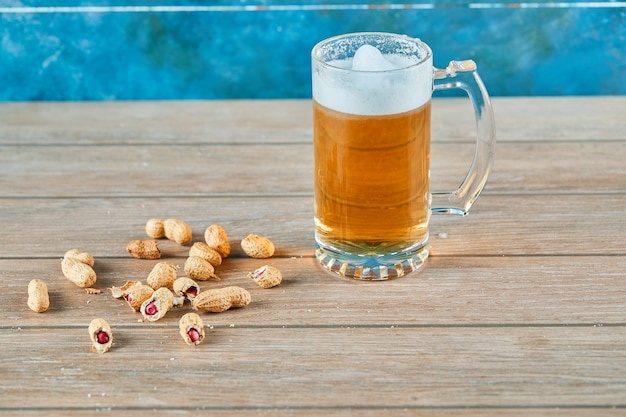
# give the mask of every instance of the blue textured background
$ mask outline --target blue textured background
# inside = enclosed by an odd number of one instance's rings
[[[310,98],[310,49],[320,40],[337,34],[358,31],[388,31],[419,37],[433,48],[436,66],[445,67],[450,59],[474,58],[491,95],[553,95],[626,94],[626,2],[542,2],[462,1],[292,0],[219,0],[208,2],[174,1],[26,1],[0,0],[0,101],[41,100],[209,99],[216,98]]]

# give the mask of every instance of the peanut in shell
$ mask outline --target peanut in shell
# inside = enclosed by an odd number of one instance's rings
[[[211,263],[204,259],[196,256],[189,256],[184,265],[184,271],[188,277],[196,280],[205,281],[209,280],[213,281],[217,281],[222,280],[215,273],[215,269]]]
[[[249,292],[243,288],[235,286],[223,287],[225,288],[207,290],[202,292],[196,296],[192,305],[195,310],[205,312],[211,312],[218,313],[223,312],[233,307],[238,308],[247,306],[251,301],[251,297]]]
[[[97,279],[97,275],[91,266],[76,259],[77,258],[67,257],[62,260],[62,271],[64,276],[73,283],[82,288],[87,288],[93,286]]]
[[[48,290],[46,284],[42,280],[34,279],[29,282],[28,289],[28,297],[27,304],[30,309],[38,313],[44,312],[48,309],[50,304]]]
[[[205,259],[215,267],[219,266],[222,262],[222,258],[220,254],[214,249],[204,242],[195,242],[191,247],[189,251],[189,256],[196,256]]]
[[[126,249],[129,254],[136,258],[141,259],[161,259],[161,253],[156,240],[131,240],[128,244]]]
[[[213,248],[220,254],[222,258],[226,258],[230,253],[231,249],[227,234],[224,228],[220,225],[216,224],[212,224],[205,230],[204,237],[205,241],[209,247]]]
[[[166,219],[163,224],[164,224],[164,229],[165,237],[181,245],[185,245],[192,241],[192,229],[189,224],[181,220],[177,219]]]
[[[159,239],[165,237],[165,233],[164,222],[163,220],[154,218],[148,220],[145,226],[145,230],[148,236],[153,239]]]
[[[177,277],[178,269],[173,263],[165,261],[155,264],[146,280],[147,284],[155,290],[159,288],[164,287],[171,289],[173,288],[173,284]]]
[[[262,259],[271,257],[274,253],[275,249],[274,245],[268,238],[254,234],[250,234],[241,241],[241,246],[244,252],[249,256],[253,258]]]
[[[64,254],[64,258],[73,258],[92,267],[93,267],[95,262],[92,255],[79,249],[71,249]]]

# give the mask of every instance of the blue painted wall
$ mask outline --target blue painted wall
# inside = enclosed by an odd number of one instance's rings
[[[109,0],[105,1],[34,1],[0,0],[0,101],[48,100],[206,99],[221,98],[310,98],[310,49],[320,40],[337,34],[358,31],[389,31],[419,37],[433,47],[436,66],[445,67],[450,59],[472,58],[477,61],[481,75],[493,96],[522,95],[557,95],[626,94],[626,2],[533,2],[509,3],[500,1],[372,0],[215,0],[210,2]]]

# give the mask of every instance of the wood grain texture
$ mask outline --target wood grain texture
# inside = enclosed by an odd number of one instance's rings
[[[0,118],[2,125],[0,132],[0,143],[21,145],[68,144],[181,144],[239,143],[310,143],[312,136],[312,108],[309,100],[279,100],[265,101],[243,100],[221,101],[189,101],[157,102],[59,102],[54,104],[38,102],[0,103]],[[623,121],[626,106],[622,98],[614,96],[592,96],[578,99],[563,97],[492,98],[499,142],[556,140],[566,141],[624,140]],[[433,101],[433,141],[474,141],[474,115],[468,100],[436,97]]]
[[[626,262],[623,256],[567,257],[562,256],[530,257],[441,257],[433,256],[423,271],[405,278],[385,283],[358,283],[328,275],[309,257],[282,258],[269,260],[227,259],[215,272],[223,279],[218,282],[198,282],[201,290],[234,285],[244,287],[251,293],[252,303],[246,308],[206,316],[213,323],[259,326],[383,326],[387,325],[418,326],[484,326],[580,325],[591,326],[597,324],[626,325],[626,283],[623,278]],[[129,280],[144,282],[157,260],[117,259],[101,259],[96,257],[94,268],[99,277],[94,287],[102,290],[102,294],[90,295],[63,277],[59,259],[9,259],[0,261],[0,278],[5,283],[0,298],[3,323],[13,326],[30,326],[49,325],[70,326],[84,321],[87,316],[107,315],[114,325],[136,325],[141,316],[130,309],[123,300],[112,298],[108,288],[122,285]],[[47,283],[50,295],[50,309],[44,314],[38,314],[26,309],[28,281],[35,275]],[[269,262],[283,272],[283,283],[278,287],[266,290],[259,287],[246,277],[248,273]],[[191,310],[187,305],[163,318],[159,323],[175,327],[181,315]],[[180,267],[179,276],[183,276],[182,266],[186,258],[163,258]]]
[[[183,219],[192,226],[194,241],[201,240],[205,229],[212,223],[222,224],[235,242],[233,256],[244,256],[237,243],[250,233],[268,235],[276,244],[276,256],[314,256],[313,196],[304,195],[291,197],[235,196],[230,197],[62,198],[0,199],[4,215],[17,221],[9,221],[4,226],[4,244],[0,248],[0,256],[16,258],[45,257],[61,257],[69,248],[80,247],[99,257],[126,257],[126,245],[130,240],[147,238],[144,229],[147,219],[177,217]],[[486,193],[478,201],[468,217],[437,215],[431,219],[431,247],[434,256],[476,256],[568,255],[581,256],[609,254],[622,256],[626,251],[626,225],[622,217],[626,207],[626,194],[521,195],[499,195]],[[162,240],[161,244],[166,256],[187,256],[189,246],[181,246]]]
[[[520,405],[551,408],[563,406],[624,406],[623,375],[626,371],[626,327],[587,327],[584,332],[579,328],[558,327],[522,328],[475,328],[333,327],[263,328],[215,327],[207,331],[206,342],[193,349],[181,342],[175,327],[147,326],[141,328],[113,327],[114,345],[110,354],[95,355],[82,337],[86,330],[84,326],[12,329],[3,331],[0,336],[5,357],[23,358],[2,363],[3,370],[21,377],[4,390],[5,407],[20,407],[24,394],[40,392],[56,397],[55,404],[61,407],[91,406],[96,407],[157,407],[167,404],[180,404],[182,392],[185,407],[248,408],[254,407],[351,408],[381,408],[391,404],[395,408],[461,406],[480,407]],[[38,372],[29,372],[35,366]]]
[[[5,146],[0,154],[0,172],[2,176],[0,197],[82,197],[111,196],[142,197],[165,196],[171,197],[229,195],[274,195],[313,194],[312,174],[313,168],[312,144],[259,144],[242,146],[230,145],[173,145],[91,146],[64,145],[60,146]],[[504,143],[498,145],[496,162],[486,192],[491,193],[549,193],[568,194],[575,193],[624,192],[626,180],[626,165],[622,162],[626,151],[626,141],[596,141],[591,143],[576,144],[557,142]],[[474,147],[470,144],[436,144],[432,151],[432,190],[452,190],[461,182],[471,164]],[[548,184],[544,179],[548,177],[553,178]]]
[[[2,226],[0,253],[0,412],[4,415],[82,415],[105,411],[115,415],[288,415],[488,416],[621,415],[626,408],[626,221],[626,137],[622,123],[626,99],[618,97],[494,99],[499,135],[496,164],[484,193],[468,217],[434,216],[431,221],[431,258],[421,272],[386,283],[361,283],[334,277],[321,270],[314,257],[311,120],[310,101],[145,102],[109,103],[0,103],[0,218]],[[147,238],[143,228],[148,218],[180,218],[192,225],[194,241],[201,241],[205,227],[216,222],[227,229],[234,250],[217,271],[223,281],[201,284],[201,289],[237,284],[251,291],[251,305],[219,314],[204,314],[208,340],[197,348],[189,348],[178,335],[178,318],[191,309],[188,304],[155,323],[146,323],[121,300],[112,298],[107,288],[132,280],[145,280],[155,262],[131,258],[124,250],[129,240]],[[465,100],[443,99],[434,102],[432,188],[455,188],[467,170],[473,153],[473,117]],[[91,295],[62,277],[61,258],[72,247],[93,253],[100,294]],[[90,352],[87,326],[92,318],[105,317],[114,329],[114,348],[103,356]],[[270,237],[277,249],[271,260],[249,259],[238,244],[250,232]],[[35,277],[45,281],[50,291],[51,309],[39,315],[26,308],[28,282]],[[256,286],[245,274],[268,262],[282,269],[285,280],[270,291]],[[182,267],[190,247],[159,239],[164,258]]]

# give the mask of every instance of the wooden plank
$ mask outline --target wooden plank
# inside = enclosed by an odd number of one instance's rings
[[[485,195],[480,198],[472,212],[467,217],[433,216],[431,224],[433,254],[477,256],[493,255],[510,256],[541,256],[561,254],[584,256],[609,254],[624,255],[626,226],[621,218],[626,208],[626,200],[624,195],[557,195],[551,196]]]
[[[272,198],[243,196],[226,198],[97,198],[75,199],[0,199],[0,214],[3,224],[3,244],[0,248],[0,258],[62,257],[66,250],[76,247],[82,248],[100,257],[127,257],[126,245],[130,240],[147,238],[144,229],[147,219],[177,217],[191,224],[195,241],[203,240],[204,229],[212,223],[223,224],[233,245],[233,256],[243,256],[237,243],[250,233],[266,235],[275,242],[277,257],[314,256],[313,198],[308,196]],[[477,256],[624,255],[626,246],[626,223],[622,220],[626,205],[626,195],[496,195],[485,193],[467,217],[436,215],[431,218],[431,253],[437,256]],[[169,256],[185,257],[189,248],[162,240],[162,250]]]
[[[565,195],[575,193],[624,193],[626,189],[626,166],[623,162],[626,151],[626,141],[555,142],[529,140],[528,142],[505,142],[497,144],[495,162],[484,193],[493,194],[527,194],[544,193]],[[438,144],[431,147],[431,190],[453,190],[458,186],[468,170],[474,151],[474,145],[458,145]]]
[[[626,98],[617,96],[573,97],[527,97],[522,100],[513,98],[497,97],[492,99],[496,123],[498,141],[503,142],[511,140],[531,141],[558,140],[592,142],[598,139],[603,140],[619,140],[623,141],[626,137],[623,127],[623,116],[626,112]]]
[[[310,100],[233,101],[168,101],[166,105],[159,101],[117,102],[71,102],[49,103],[40,102],[0,103],[0,143],[7,145],[36,145],[150,144],[273,143],[310,143],[312,139],[312,112]],[[496,97],[492,98],[499,142],[518,141],[565,141],[626,140],[622,121],[626,108],[626,99],[618,96],[573,98],[567,97],[530,97],[522,99]],[[433,141],[459,141],[473,142],[475,132],[473,111],[467,99],[435,98],[433,102]]]
[[[40,102],[0,103],[0,143],[19,145],[75,145],[112,144],[164,144],[175,143],[180,145],[222,143],[272,143],[295,142],[306,143],[312,141],[312,110],[310,100],[274,100],[260,106],[257,101],[168,101],[165,105],[161,102],[74,102],[44,103]]]
[[[606,417],[623,416],[623,409],[619,408],[599,407],[568,407],[564,408],[536,407],[514,407],[510,408],[496,407],[467,409],[463,407],[452,407],[434,408],[430,407],[394,409],[390,407],[376,408],[351,407],[347,409],[317,407],[306,409],[299,407],[282,408],[272,407],[265,409],[256,406],[249,409],[215,408],[183,408],[179,406],[168,408],[162,407],[156,408],[142,407],[86,407],[66,408],[62,410],[46,408],[28,409],[21,408],[18,412],[10,409],[1,409],[3,416],[12,417],[16,416],[23,417],[37,416],[56,417],[65,417],[82,416],[90,412],[105,412],[109,415],[115,416],[119,415],[124,416],[139,414],[148,412],[152,416],[214,416],[217,412],[221,416],[227,417],[270,416],[289,416],[294,417],[317,416],[327,416],[331,414],[337,417],[349,417],[357,414],[362,417],[379,416],[383,414],[387,417],[409,416],[414,417],[522,417],[531,414],[535,417],[550,417],[567,415],[573,417],[580,417],[592,415],[596,417]]]
[[[20,197],[169,196],[196,196],[246,194],[284,195],[313,194],[313,148],[311,144],[264,144],[245,146],[228,145],[80,146],[3,147],[0,153],[0,197]],[[573,193],[626,192],[626,165],[622,162],[626,151],[626,141],[600,141],[588,143],[551,142],[505,143],[498,145],[496,163],[486,191],[490,193]],[[470,166],[474,150],[471,144],[436,144],[432,150],[432,190],[444,190],[457,188]]]
[[[208,329],[207,342],[193,349],[185,345],[173,326],[114,327],[114,348],[101,356],[91,352],[85,324],[68,327],[26,327],[1,330],[0,336],[3,352],[0,362],[3,381],[2,408],[21,408],[39,393],[45,392],[47,408],[84,407],[104,409],[108,407],[167,408],[261,409],[385,409],[472,408],[491,407],[514,408],[626,407],[626,391],[623,377],[626,372],[626,327],[591,327],[428,328],[379,327],[264,328],[216,327]]]
[[[462,326],[608,325],[626,325],[626,283],[622,277],[626,266],[626,256],[566,257],[433,257],[422,271],[385,283],[357,282],[331,275],[320,268],[312,258],[287,258],[264,260],[228,259],[217,270],[221,282],[199,282],[201,290],[232,285],[244,287],[250,292],[252,299],[250,306],[220,314],[205,314],[205,320],[212,324],[260,327],[359,326]],[[102,294],[90,295],[63,277],[59,259],[14,259],[0,260],[0,278],[4,284],[0,297],[0,327],[41,327],[70,326],[84,322],[90,317],[104,316],[114,325],[143,327],[140,314],[131,310],[123,300],[112,298],[108,287],[122,285],[128,280],[145,281],[156,261],[96,258],[95,270],[99,277],[95,287],[102,290]],[[27,309],[27,285],[32,278],[38,278],[47,283],[51,301],[51,308],[41,315]],[[282,271],[283,281],[280,286],[269,290],[262,289],[247,278],[247,274],[264,264],[274,265]],[[191,310],[189,304],[175,310],[159,321],[160,325],[175,326],[180,317]],[[183,276],[184,258],[164,258],[180,266],[179,276]]]

